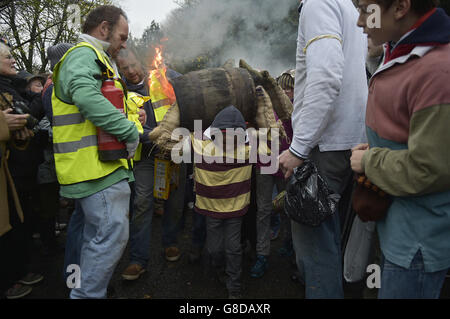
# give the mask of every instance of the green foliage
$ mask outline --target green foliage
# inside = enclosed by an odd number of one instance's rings
[[[129,39],[127,42],[127,47],[133,51],[141,62],[144,67],[148,70],[156,54],[155,47],[164,43],[163,34],[160,26],[157,22],[153,20],[150,25],[145,29],[141,38],[135,38],[130,33]]]

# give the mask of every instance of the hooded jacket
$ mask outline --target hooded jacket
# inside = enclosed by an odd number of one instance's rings
[[[249,162],[249,149],[246,145],[242,150],[238,147],[233,154],[227,154],[225,150],[218,151],[217,155],[216,149],[211,147],[214,142],[210,139],[201,140],[197,139],[193,136],[192,140],[195,158],[201,158],[202,162],[195,161],[194,175],[196,196],[195,207],[195,211],[200,214],[215,218],[223,219],[241,217],[247,213],[250,203],[251,181],[252,166]],[[229,106],[217,114],[211,126],[211,133],[214,129],[221,130],[225,130],[229,128],[237,129],[238,128],[246,129],[245,121],[240,111],[235,106]],[[239,162],[239,154],[243,155]],[[232,161],[227,161],[227,159],[232,159]]]

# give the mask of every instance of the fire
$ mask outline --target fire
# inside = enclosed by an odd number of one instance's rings
[[[162,55],[162,46],[159,46],[155,48],[156,53],[152,65],[154,68],[155,69],[159,69],[164,63]]]
[[[157,89],[161,89],[163,93],[169,100],[171,105],[176,101],[176,97],[172,86],[168,80],[166,74],[167,68],[164,62],[163,53],[163,47],[164,46],[160,45],[155,48],[155,55],[153,61],[150,66],[154,69],[150,70],[149,83],[149,87],[152,88],[152,84],[156,85],[160,84],[160,88],[154,88]]]

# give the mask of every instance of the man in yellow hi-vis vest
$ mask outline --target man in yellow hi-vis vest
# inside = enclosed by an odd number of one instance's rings
[[[154,184],[155,156],[159,151],[147,136],[158,124],[167,109],[161,106],[162,100],[152,100],[144,103],[143,107],[146,113],[145,123],[143,127],[144,134],[140,134],[141,150],[141,157],[135,163],[134,170],[135,178],[132,208],[132,217],[130,221],[130,263],[121,276],[126,280],[136,280],[146,271],[150,256],[150,247],[153,215],[155,208],[153,193]],[[168,200],[164,202],[164,211],[162,223],[162,245],[165,249],[166,257],[169,261],[176,261],[180,255],[176,247],[177,237],[177,223],[183,211],[184,205],[184,193],[186,177],[186,165],[181,165],[180,170],[179,187],[170,194]],[[155,91],[150,92],[147,73],[134,53],[130,49],[120,50],[117,62],[119,69],[130,92],[134,92],[144,97],[158,96]],[[176,72],[168,69],[168,76],[178,76]]]
[[[129,160],[133,157],[139,142],[136,125],[131,121],[103,96],[101,92],[102,81],[105,75],[114,80],[115,86],[125,92],[119,80],[117,68],[113,60],[120,50],[126,47],[125,43],[128,37],[128,23],[125,13],[119,8],[112,6],[101,6],[90,12],[85,21],[79,43],[64,55],[54,69],[54,89],[52,98],[53,120],[53,137],[56,169],[62,196],[75,199],[75,210],[71,218],[68,229],[64,270],[68,276],[67,285],[71,289],[70,298],[106,298],[107,287],[115,268],[125,249],[129,235],[128,217],[129,213],[130,189],[128,183],[135,178],[127,160],[99,161],[97,141],[97,127],[114,136],[120,141],[126,143]]]

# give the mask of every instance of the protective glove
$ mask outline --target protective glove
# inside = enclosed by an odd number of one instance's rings
[[[244,60],[240,60],[239,67],[245,69],[249,72],[253,79],[256,87],[262,85],[264,89],[268,94],[272,102],[273,108],[277,114],[278,118],[283,121],[291,119],[291,115],[293,111],[293,107],[292,103],[274,78],[270,75],[268,71],[259,71],[254,69]]]
[[[131,142],[127,142],[126,145],[127,150],[128,154],[128,159],[132,159],[134,156],[137,148],[139,144],[139,139],[135,140],[137,141]]]

